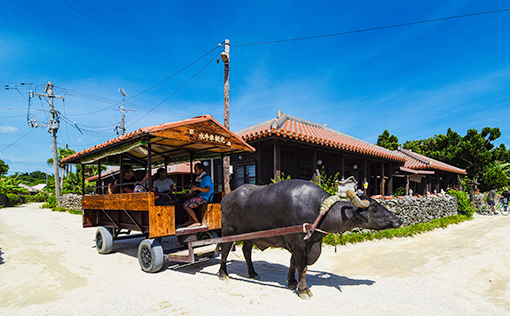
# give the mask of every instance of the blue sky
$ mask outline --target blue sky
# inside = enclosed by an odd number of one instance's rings
[[[78,151],[115,137],[114,127],[121,119],[114,103],[123,99],[117,89],[122,88],[132,97],[170,76],[229,38],[232,46],[230,85],[231,109],[231,129],[235,131],[275,117],[278,111],[322,124],[373,143],[386,128],[402,142],[445,133],[449,127],[463,136],[469,128],[500,127],[503,136],[495,143],[510,146],[510,47],[510,11],[374,31],[265,45],[241,46],[237,45],[350,31],[471,13],[509,8],[508,1],[270,1],[153,1],[148,4],[137,1],[3,1],[0,5],[0,85],[10,84],[18,89],[0,90],[0,158],[10,165],[9,173],[41,170],[53,174],[53,169],[44,163],[52,156],[50,135],[45,128],[37,128],[10,147],[4,148],[32,130],[26,124],[28,90],[44,93],[44,84],[50,80],[55,84],[55,94],[65,96],[65,103],[55,99],[56,109],[83,129],[83,135],[64,121],[58,133],[58,143]],[[214,57],[221,51],[216,50],[165,82],[127,101],[127,131],[142,127],[211,113],[218,121],[223,122],[223,63],[216,64]],[[31,106],[38,122],[44,122],[48,103],[44,100],[34,99]],[[205,66],[203,70],[183,87],[178,89]],[[23,86],[19,83],[33,83],[37,85]]]

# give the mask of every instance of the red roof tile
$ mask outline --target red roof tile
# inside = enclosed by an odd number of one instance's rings
[[[416,153],[408,150],[402,149],[398,149],[397,151],[404,155],[406,160],[404,167],[417,170],[421,169],[436,170],[440,170],[460,174],[466,174],[465,170],[450,165],[439,161]]]
[[[274,135],[294,139],[299,141],[308,142],[366,155],[396,161],[404,162],[405,158],[401,154],[378,146],[329,128],[327,126],[315,123],[291,116],[287,114],[282,114],[277,118],[272,119],[236,132],[246,141],[267,137]]]

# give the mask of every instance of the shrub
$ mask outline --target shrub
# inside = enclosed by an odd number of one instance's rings
[[[14,206],[18,204],[19,204],[19,199],[18,195],[12,193],[8,193],[7,195],[6,193],[7,199],[7,206]]]
[[[41,192],[38,193],[34,195],[26,195],[25,197],[27,202],[31,203],[32,202],[45,202],[48,197],[45,193]]]
[[[50,208],[52,209],[52,211],[62,212],[66,212],[68,210],[64,209],[66,208],[60,207],[55,206],[55,207]]]
[[[41,207],[42,208],[50,208],[52,209],[57,206],[57,200],[54,194],[50,196],[49,195],[46,201]]]
[[[82,211],[73,209],[68,209],[70,210],[66,210],[70,213],[73,214],[82,215]]]
[[[469,197],[467,193],[463,191],[450,190],[448,193],[449,194],[457,199],[457,209],[459,214],[465,215],[469,217],[472,217],[475,211],[472,205],[471,205]]]
[[[340,236],[339,234],[330,234],[324,237],[323,242],[330,245],[344,245],[348,243],[355,243],[377,239],[391,239],[397,237],[408,237],[438,228],[444,228],[451,224],[457,224],[463,221],[472,219],[472,216],[460,215],[456,215],[443,218],[439,218],[425,223],[421,223],[411,226],[402,227],[395,229],[390,229],[379,231],[368,231],[357,233],[350,233],[348,232]]]
[[[405,188],[403,187],[398,187],[398,188],[394,190],[393,196],[404,196],[405,194]]]
[[[336,194],[338,187],[337,182],[340,178],[340,174],[338,173],[337,173],[333,176],[329,176],[323,171],[325,170],[321,170],[321,171],[317,177],[316,181],[314,183],[318,185],[327,192],[332,195]]]

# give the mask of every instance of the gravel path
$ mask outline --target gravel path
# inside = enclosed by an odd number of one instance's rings
[[[112,254],[98,255],[94,245],[94,229],[81,229],[81,216],[38,208],[39,204],[30,204],[0,210],[0,315],[138,315],[144,313],[155,315],[184,314],[196,314],[305,315],[318,314],[341,315],[510,315],[510,238],[510,216],[478,216],[473,220],[410,238],[376,241],[339,247],[336,254],[333,247],[323,247],[323,252],[317,263],[309,268],[307,281],[315,297],[305,302],[285,286],[290,254],[284,250],[271,249],[253,254],[254,265],[262,279],[254,281],[246,278],[247,272],[240,248],[229,256],[230,281],[220,281],[216,275],[220,260],[216,258],[193,265],[177,265],[166,263],[162,272],[153,275],[141,271],[135,254],[140,239],[116,242]]]

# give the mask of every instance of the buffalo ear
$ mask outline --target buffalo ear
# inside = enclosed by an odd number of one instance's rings
[[[346,208],[345,209],[345,216],[348,218],[346,219],[351,219],[355,214],[356,209],[348,207]]]

